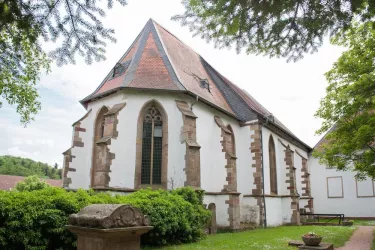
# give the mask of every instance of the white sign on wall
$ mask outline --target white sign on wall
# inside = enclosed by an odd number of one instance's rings
[[[342,198],[344,197],[343,186],[343,181],[341,176],[336,176],[334,177],[327,177],[327,197],[330,198]]]
[[[374,181],[368,178],[367,179],[360,181],[362,180],[356,180],[357,192],[357,197],[373,197],[375,196],[374,187]]]

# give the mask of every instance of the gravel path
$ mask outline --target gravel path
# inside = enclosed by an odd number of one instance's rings
[[[373,237],[373,231],[375,230],[375,226],[359,226],[359,227],[354,233],[351,237],[349,241],[346,242],[344,246],[339,248],[335,248],[335,249],[340,250],[371,250],[372,243]]]

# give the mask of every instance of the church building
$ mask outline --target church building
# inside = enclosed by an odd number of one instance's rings
[[[221,228],[239,229],[241,223],[266,223],[270,226],[285,224],[299,224],[300,211],[313,212],[314,206],[310,185],[310,168],[308,164],[308,156],[312,149],[298,138],[275,117],[248,93],[241,89],[212,67],[206,60],[163,27],[150,19],[133,43],[93,93],[80,101],[87,111],[83,117],[74,123],[72,145],[64,154],[63,186],[72,190],[80,188],[127,194],[143,188],[173,189],[186,186],[205,190],[204,202],[208,208],[216,211],[217,226]]]

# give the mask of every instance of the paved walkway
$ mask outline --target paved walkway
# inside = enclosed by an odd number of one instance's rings
[[[375,226],[359,226],[359,228],[353,234],[348,242],[346,242],[344,246],[339,248],[335,248],[338,250],[371,250],[372,243],[373,237],[373,231],[375,230]]]

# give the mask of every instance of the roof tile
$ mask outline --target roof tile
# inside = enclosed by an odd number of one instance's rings
[[[17,183],[24,180],[27,177],[20,176],[2,175],[0,175],[0,190],[9,190],[14,189]],[[46,181],[49,185],[57,187],[62,187],[62,180],[46,179],[40,179]]]
[[[174,90],[178,90],[178,87],[174,84],[164,63],[162,58],[159,53],[152,33],[150,32],[147,39],[142,55],[139,62],[137,70],[132,81],[127,87],[148,88],[159,89]]]

